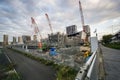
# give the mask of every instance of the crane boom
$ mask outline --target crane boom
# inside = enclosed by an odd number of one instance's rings
[[[83,14],[82,7],[80,0],[79,1],[79,6],[81,17],[82,24],[83,30],[84,31],[85,31],[84,24],[84,18]]]
[[[37,35],[37,32],[42,40],[42,35],[40,34],[39,29],[37,23],[36,23],[34,18],[32,17],[31,16],[31,20],[32,26],[34,27],[34,31]]]
[[[52,34],[53,32],[50,20],[48,14],[46,13],[45,15],[48,21],[49,26],[51,31]]]

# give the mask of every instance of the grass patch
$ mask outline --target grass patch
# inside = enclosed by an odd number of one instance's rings
[[[19,53],[23,54],[23,55],[28,57],[39,62],[48,66],[52,66],[53,68],[54,70],[55,68],[56,74],[56,80],[74,80],[76,76],[77,72],[76,70],[68,66],[55,64],[53,61],[42,59],[44,58],[36,57],[28,53],[19,51],[19,50],[8,48]]]
[[[104,46],[111,48],[120,50],[120,42],[118,43],[112,43],[104,44]]]
[[[58,65],[57,70],[56,68],[57,74],[57,80],[74,80],[76,76],[77,71],[72,68],[71,68],[67,66],[62,65]]]
[[[1,80],[21,80],[16,73],[11,73],[7,75],[2,78]]]

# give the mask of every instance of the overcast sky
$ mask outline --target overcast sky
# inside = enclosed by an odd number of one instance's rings
[[[54,33],[60,31],[61,33],[65,32],[65,27],[71,25],[77,25],[78,31],[82,30],[81,20],[79,8],[78,0],[0,0],[0,41],[2,41],[3,35],[3,34],[7,34],[10,36],[8,40],[12,40],[11,36],[15,36],[17,37],[23,35],[33,35],[34,33],[34,31],[32,27],[31,26],[31,17],[34,17],[39,27],[41,34],[45,37],[47,37],[47,34],[50,33],[50,29],[48,25],[48,23],[46,19],[45,14],[46,13],[48,14],[52,24],[53,30]],[[93,34],[94,30],[97,29],[98,34],[99,38],[103,35],[105,34],[114,33],[119,30],[120,30],[120,0],[81,0],[82,5],[83,9],[85,24],[90,25],[92,37],[93,36],[96,34]]]

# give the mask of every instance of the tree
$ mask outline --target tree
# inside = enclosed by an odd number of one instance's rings
[[[108,44],[110,42],[113,35],[109,34],[110,35],[104,35],[102,38],[102,42],[106,44]]]

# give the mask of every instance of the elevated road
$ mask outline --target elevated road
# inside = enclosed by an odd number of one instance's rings
[[[106,80],[120,80],[120,50],[113,49],[105,47],[101,45],[102,53],[103,53],[104,65],[105,70],[106,74]]]
[[[6,54],[9,56],[12,61],[12,62],[16,64],[16,67],[15,67],[18,73],[20,73],[23,79],[24,80],[55,80],[55,74],[54,76],[55,72],[51,67],[49,67],[44,65],[40,63],[38,63],[38,62],[24,56],[16,52],[14,52],[10,50],[6,49],[8,50],[5,50]]]

